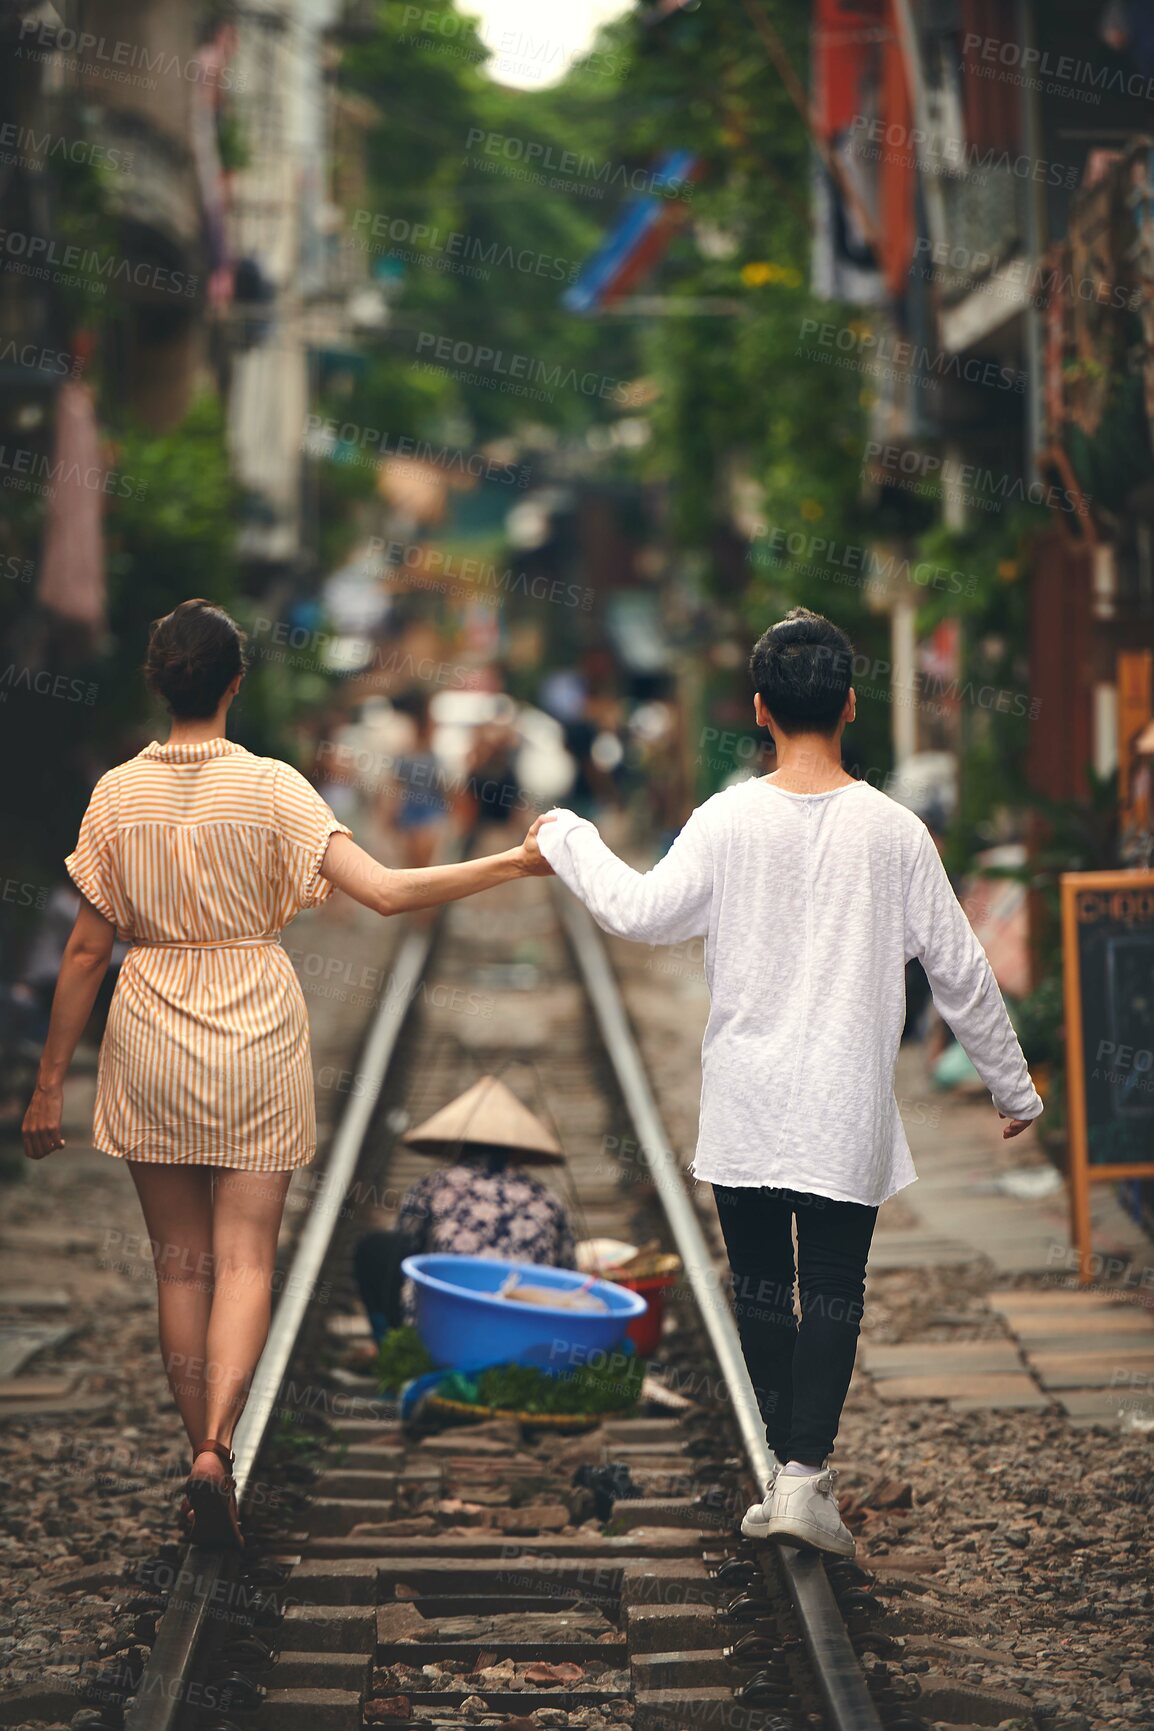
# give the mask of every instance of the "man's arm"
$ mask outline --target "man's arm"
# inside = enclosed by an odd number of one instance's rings
[[[707,934],[713,883],[712,849],[700,811],[693,813],[667,855],[647,873],[638,872],[616,857],[604,843],[592,823],[562,809],[536,836],[542,852],[561,880],[585,903],[600,927],[618,936],[639,941],[672,943]]]
[[[953,890],[928,830],[920,838],[907,895],[906,934],[907,956],[917,956],[926,971],[936,1007],[955,1034],[990,1092],[999,1114],[1013,1121],[1002,1134],[1011,1136],[1043,1110],[988,960]]]

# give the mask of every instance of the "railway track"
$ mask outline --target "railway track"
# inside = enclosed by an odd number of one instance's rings
[[[146,1564],[137,1584],[162,1612],[150,1657],[125,1701],[112,1694],[87,1723],[133,1731],[356,1731],[369,1724],[443,1731],[490,1726],[670,1731],[701,1725],[732,1731],[917,1731],[922,1723],[875,1663],[868,1686],[858,1653],[892,1651],[864,1570],[785,1548],[750,1547],[735,1536],[735,1519],[769,1470],[765,1441],[715,1260],[662,1124],[599,932],[560,887],[542,880],[447,910],[438,924],[415,924],[400,946],[306,1222],[295,1243],[260,1370],[237,1442],[237,1478],[249,1544],[243,1559],[193,1549]],[[655,1372],[659,1395],[636,1418],[610,1419],[576,1436],[500,1420],[459,1430],[402,1420],[358,1366],[350,1249],[377,1205],[398,1195],[423,1166],[395,1143],[398,1123],[417,1121],[480,1073],[519,1062],[566,1145],[581,1229],[596,1235],[662,1237],[685,1265]],[[614,1156],[626,1130],[645,1160],[632,1170]]]

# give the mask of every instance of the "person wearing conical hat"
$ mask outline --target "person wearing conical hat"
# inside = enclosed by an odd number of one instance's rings
[[[575,1237],[566,1208],[559,1198],[526,1168],[531,1165],[563,1165],[564,1155],[555,1137],[498,1077],[485,1076],[403,1138],[406,1147],[448,1160],[415,1183],[402,1199],[396,1228],[368,1233],[356,1244],[355,1269],[362,1300],[377,1340],[407,1319],[401,1263],[409,1254],[438,1253],[488,1257],[570,1269],[576,1265]]]

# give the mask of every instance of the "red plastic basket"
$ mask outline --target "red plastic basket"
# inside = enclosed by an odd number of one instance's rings
[[[658,1349],[665,1315],[665,1296],[669,1289],[676,1285],[679,1278],[678,1272],[635,1279],[617,1278],[615,1283],[646,1299],[647,1311],[631,1323],[626,1334],[633,1343],[637,1356],[645,1358],[653,1357]]]

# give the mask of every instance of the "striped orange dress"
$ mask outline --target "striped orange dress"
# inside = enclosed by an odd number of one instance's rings
[[[199,1164],[262,1171],[291,1169],[312,1160],[316,1144],[315,1107],[305,997],[278,935],[299,911],[328,899],[332,888],[319,871],[331,835],[350,833],[298,771],[278,760],[255,756],[233,741],[217,738],[196,744],[152,744],[97,782],[67,869],[78,889],[132,945],[117,980],[100,1054],[94,1144],[109,1155],[154,1163]]]

